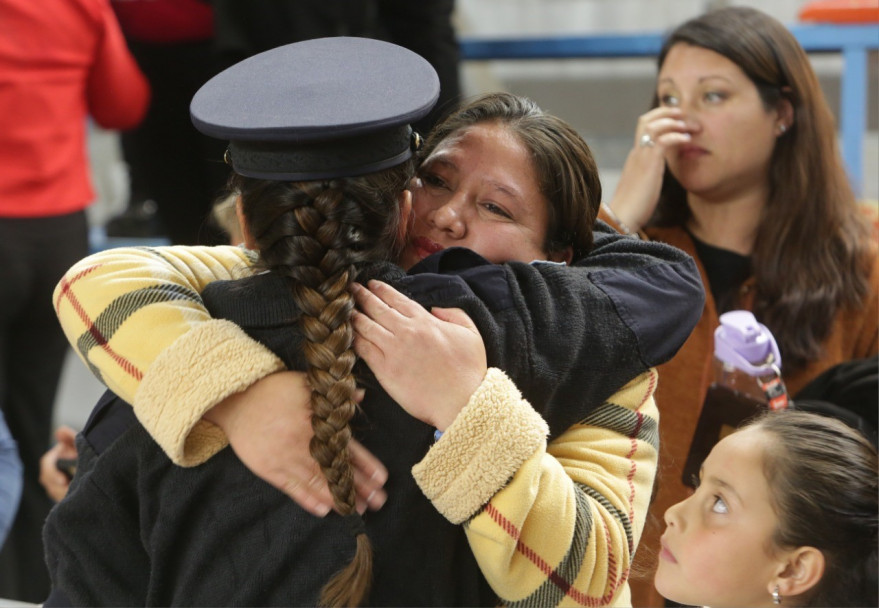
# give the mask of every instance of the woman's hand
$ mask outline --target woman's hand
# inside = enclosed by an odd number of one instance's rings
[[[309,450],[309,444],[313,434],[311,423],[311,389],[303,372],[284,371],[272,374],[260,380],[244,391],[230,396],[218,404],[205,415],[205,419],[219,426],[226,434],[235,453],[252,472],[289,496],[306,511],[318,516],[325,516],[333,507],[333,500],[325,478]],[[387,470],[372,454],[353,439],[349,444],[354,473],[357,509],[361,514],[368,508],[376,510],[384,504],[387,496],[382,488],[387,479]]]
[[[684,120],[682,110],[674,107],[657,107],[639,117],[635,135],[634,145],[628,156],[619,179],[617,188],[609,205],[614,215],[634,233],[645,225],[652,215],[658,202],[665,168],[665,153],[667,149],[691,141],[690,129]]]
[[[365,360],[389,395],[411,415],[441,430],[445,430],[467,403],[484,378],[487,369],[485,348],[481,336],[472,321],[462,310],[434,308],[431,312],[381,281],[370,281],[368,289],[355,284],[352,288],[360,311],[353,316],[353,324],[356,332],[354,346],[356,353]]]
[[[76,460],[78,454],[75,445],[76,431],[68,426],[61,426],[55,432],[56,444],[43,455],[40,460],[40,474],[39,479],[46,492],[53,501],[58,502],[64,498],[69,488],[70,480],[67,474],[61,471],[57,466],[59,459]]]

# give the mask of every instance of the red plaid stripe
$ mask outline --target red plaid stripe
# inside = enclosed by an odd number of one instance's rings
[[[631,434],[631,449],[626,458],[630,460],[630,468],[626,478],[630,489],[629,499],[628,503],[630,508],[628,513],[630,521],[634,521],[634,512],[633,508],[636,491],[634,483],[634,477],[637,470],[637,465],[633,458],[637,450],[638,445],[637,438],[644,424],[644,417],[640,410],[648,400],[654,393],[658,376],[656,370],[650,370],[650,381],[648,389],[645,394],[635,413],[637,417],[637,423],[635,428]],[[634,547],[630,547],[630,551],[634,551]]]
[[[611,552],[608,556],[608,565],[610,576],[607,593],[601,597],[593,597],[576,589],[553,569],[535,550],[524,543],[520,537],[521,531],[511,522],[492,504],[487,503],[485,510],[492,518],[498,526],[517,542],[516,550],[527,558],[541,570],[547,578],[565,594],[582,606],[604,606],[609,603],[627,577],[616,579],[616,556]],[[605,527],[605,532],[607,545],[611,547],[611,540]]]
[[[95,326],[73,292],[72,287],[78,280],[94,271],[102,265],[97,265],[89,266],[68,279],[65,275],[61,282],[61,288],[55,303],[56,315],[59,311],[62,299],[67,299],[75,312],[86,326],[87,330],[93,337],[98,345],[127,373],[139,382],[144,374],[131,362],[114,351],[106,339]]]

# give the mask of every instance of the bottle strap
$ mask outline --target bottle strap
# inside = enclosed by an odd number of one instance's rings
[[[787,390],[778,368],[774,363],[771,367],[772,373],[763,376],[757,377],[757,381],[766,396],[768,407],[772,410],[778,410],[787,408],[789,404],[789,400]]]

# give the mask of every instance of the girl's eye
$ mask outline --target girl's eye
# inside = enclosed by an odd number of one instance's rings
[[[666,106],[674,107],[679,105],[679,100],[676,95],[666,94],[662,94],[659,98],[661,105]]]
[[[722,514],[727,514],[729,511],[728,507],[723,499],[718,495],[714,495],[714,501],[712,505],[712,512]]]
[[[704,98],[706,102],[712,103],[716,103],[722,101],[726,98],[725,94],[718,92],[712,91],[704,93]]]

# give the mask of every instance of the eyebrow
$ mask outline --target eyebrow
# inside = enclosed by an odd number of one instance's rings
[[[433,154],[425,159],[421,166],[421,168],[438,164],[457,170],[459,165],[447,159],[447,155],[441,151]]]
[[[709,476],[707,480],[725,490],[735,498],[738,503],[743,504],[741,497],[732,485],[715,476]]]
[[[520,201],[524,201],[524,197],[515,189],[504,184],[493,180],[488,180],[487,183],[491,185],[491,187],[504,193],[508,196],[515,199]]]
[[[428,157],[420,167],[427,168],[435,164],[439,164],[456,171],[461,170],[458,164],[448,159],[448,156],[441,152],[434,156]],[[494,189],[504,193],[506,195],[519,201],[525,201],[525,196],[516,189],[501,182],[494,180],[487,180],[487,183]]]
[[[721,75],[707,75],[699,78],[697,82],[701,84],[702,83],[707,80],[716,79],[720,79],[732,84],[732,81],[728,77]],[[675,85],[677,85],[671,77],[665,77],[658,80],[658,84],[667,83],[665,82]]]

